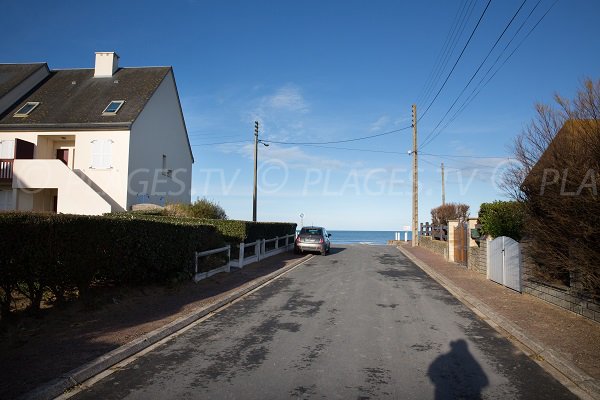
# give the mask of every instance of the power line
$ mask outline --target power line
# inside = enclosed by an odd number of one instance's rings
[[[402,128],[390,131],[372,135],[355,138],[342,140],[319,142],[291,142],[281,141],[267,140],[263,140],[263,142],[271,144],[297,145],[314,145],[331,144],[344,143],[364,140],[391,134],[403,131],[412,128],[412,126],[407,126]]]
[[[433,129],[429,135],[424,139],[422,147],[427,144],[429,138],[433,135],[435,131],[441,124],[451,111],[479,72],[487,60],[515,19],[527,1],[528,0],[523,0],[523,1],[501,33],[498,37],[493,45],[490,49],[487,54],[461,91],[449,108]]]
[[[425,116],[447,83],[458,63],[462,57],[465,51],[474,35],[482,20],[492,0],[488,0],[488,2],[479,19],[476,25],[472,31],[460,54],[446,78],[444,82],[438,91],[433,99],[429,104],[423,114],[420,115],[419,121]]]
[[[539,4],[540,4],[541,0],[533,7],[528,16],[515,33],[508,44],[506,46],[478,84],[453,115],[449,121],[441,128],[435,136],[430,139],[428,143],[424,143],[421,147],[423,148],[433,140],[453,122],[481,92],[489,83],[509,60],[512,56],[538,26],[556,4],[560,0],[555,0],[554,2],[539,19],[508,56],[504,60],[501,64],[483,85],[481,84],[485,79],[489,72],[497,63],[500,58],[515,38],[518,33],[525,24]]]
[[[463,22],[463,12],[467,4],[467,0],[464,0],[462,6],[457,11],[441,49],[436,58],[436,60],[421,91],[415,103],[420,104],[426,100],[432,87],[434,87],[438,82],[433,78],[439,76],[439,70],[441,65],[444,64],[443,60],[447,59],[447,51],[450,47],[450,45],[455,37],[455,33],[457,29]],[[470,0],[472,4],[473,0]]]
[[[446,157],[451,158],[463,158],[482,159],[513,159],[513,158],[505,156],[480,156],[462,155],[458,155],[438,154],[426,153],[420,152],[421,155],[425,155],[437,157],[442,158]]]
[[[209,143],[195,144],[191,145],[192,147],[203,146],[216,145],[227,144],[242,143],[246,143],[253,142],[250,140],[242,140],[238,141],[234,141],[218,142]]]

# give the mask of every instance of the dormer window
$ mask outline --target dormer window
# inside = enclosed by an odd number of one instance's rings
[[[41,103],[37,102],[28,102],[20,108],[13,116],[16,117],[26,117]]]
[[[103,115],[116,115],[124,103],[126,101],[122,100],[118,100],[114,101],[111,101],[107,107],[105,109],[102,114]]]

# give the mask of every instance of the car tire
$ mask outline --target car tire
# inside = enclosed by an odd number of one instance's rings
[[[328,250],[324,249],[319,253],[323,256],[325,256],[327,252],[327,251]]]

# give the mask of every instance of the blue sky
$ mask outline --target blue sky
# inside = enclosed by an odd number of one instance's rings
[[[94,51],[117,51],[122,66],[173,65],[196,162],[193,173],[193,198],[205,196],[220,203],[232,219],[252,219],[253,128],[255,119],[261,122],[261,139],[274,141],[311,143],[337,141],[393,131],[410,125],[411,104],[417,103],[419,115],[423,113],[442,84],[486,6],[487,0],[409,2],[393,1],[186,1],[104,1],[6,2],[1,15],[0,62],[48,62],[50,68],[93,68]],[[420,221],[429,220],[429,210],[441,203],[440,162],[446,164],[446,201],[470,203],[472,216],[477,214],[480,203],[505,197],[495,183],[510,154],[509,143],[533,117],[535,102],[550,103],[555,92],[571,98],[584,77],[598,78],[600,63],[600,2],[592,0],[560,0],[473,101],[427,145],[420,148]],[[258,220],[299,222],[303,212],[305,223],[323,224],[331,229],[397,230],[411,222],[411,130],[406,130],[362,141],[316,146],[273,144],[259,149]],[[418,124],[420,143],[430,134],[471,77],[524,0],[493,0],[444,89]],[[525,24],[505,54],[509,54],[555,0],[528,0],[464,95],[469,94],[524,20]],[[430,79],[450,32],[457,32],[444,69]],[[524,19],[537,4],[529,20]]]

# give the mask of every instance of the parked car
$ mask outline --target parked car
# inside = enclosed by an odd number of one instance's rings
[[[325,228],[311,226],[309,227],[303,227],[300,231],[296,239],[294,249],[297,254],[308,251],[320,252],[321,256],[329,252],[331,247],[330,240],[331,234],[328,233]]]

